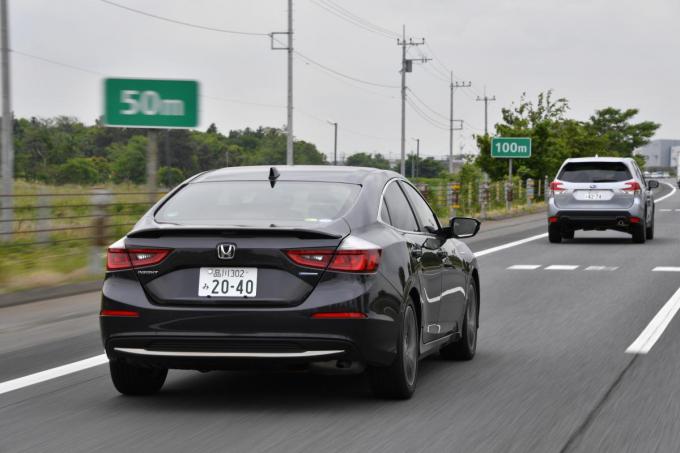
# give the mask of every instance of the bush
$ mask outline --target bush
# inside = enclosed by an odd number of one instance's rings
[[[183,172],[179,168],[173,167],[161,167],[158,172],[158,176],[159,182],[162,186],[167,188],[171,188],[177,185],[182,182],[185,178]]]
[[[59,165],[55,174],[55,179],[58,184],[68,184],[91,185],[99,182],[99,173],[92,159],[79,157],[70,159],[66,163]]]

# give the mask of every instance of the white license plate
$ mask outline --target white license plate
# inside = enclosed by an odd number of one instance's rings
[[[613,194],[610,190],[582,190],[575,193],[575,197],[579,200],[609,200],[612,198]]]
[[[215,267],[201,267],[199,276],[198,296],[207,297],[255,297],[257,290],[257,268],[237,268]]]

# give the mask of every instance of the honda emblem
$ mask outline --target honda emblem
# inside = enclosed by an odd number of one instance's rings
[[[236,249],[236,245],[231,243],[227,243],[223,244],[219,244],[217,247],[217,254],[219,259],[228,260],[234,258]]]

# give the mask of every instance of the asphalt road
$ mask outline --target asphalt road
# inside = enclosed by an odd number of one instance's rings
[[[470,363],[449,362],[435,357],[422,361],[417,392],[410,401],[386,401],[372,398],[365,376],[333,377],[296,373],[249,373],[172,371],[162,392],[150,398],[120,397],[111,384],[104,364],[0,395],[0,452],[190,451],[211,452],[562,452],[680,452],[680,360],[680,317],[673,319],[647,355],[625,352],[680,287],[680,272],[652,271],[659,266],[680,266],[680,192],[657,204],[655,240],[633,245],[629,236],[613,232],[577,232],[575,241],[550,245],[545,237],[481,256],[481,323],[477,357]],[[0,383],[101,354],[97,317],[97,293],[0,309]],[[544,215],[539,215],[488,224],[469,244],[475,252],[547,232]],[[663,184],[657,198],[671,190]]]

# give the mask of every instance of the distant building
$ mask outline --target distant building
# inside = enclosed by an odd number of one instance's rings
[[[642,155],[646,157],[646,169],[663,169],[668,170],[677,168],[678,151],[680,148],[680,139],[659,139],[650,141],[647,145],[634,150],[634,155]]]

